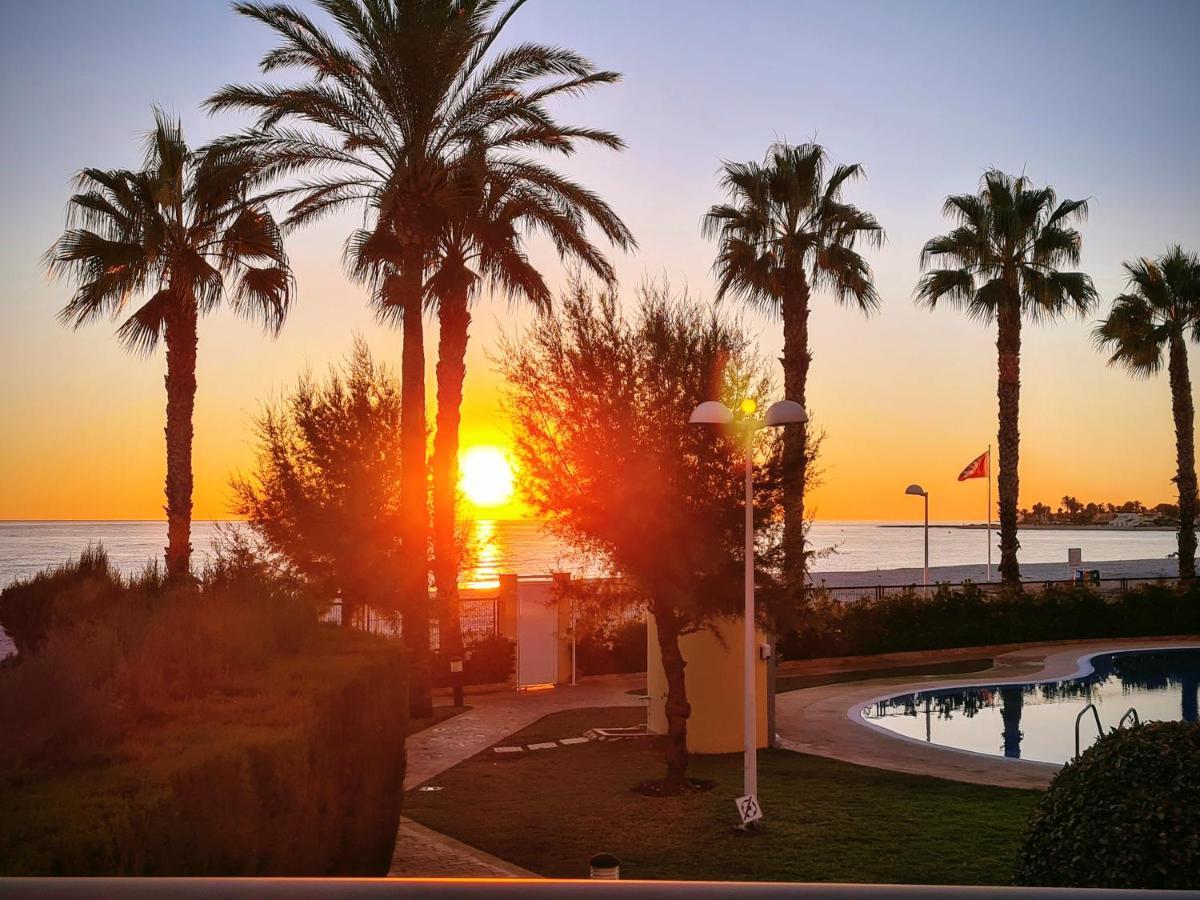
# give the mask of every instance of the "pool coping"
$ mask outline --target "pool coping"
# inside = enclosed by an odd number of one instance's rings
[[[1001,755],[931,743],[899,733],[869,720],[862,715],[864,709],[878,702],[913,693],[990,686],[1034,685],[1073,680],[1084,677],[1094,671],[1091,661],[1100,655],[1114,655],[1150,651],[1189,650],[1200,649],[1200,644],[1152,644],[1101,650],[1085,653],[1076,660],[1076,670],[1067,674],[1030,678],[967,683],[928,684],[921,691],[911,692],[902,691],[886,693],[859,703],[847,711],[847,716],[854,723],[876,730],[889,737],[925,746],[936,746],[944,749],[986,758],[1009,764],[1032,763],[1042,766],[1062,767],[1066,763],[1054,763],[1041,760],[1014,758]],[[1051,654],[1045,659],[1049,660],[1056,655]]]
[[[861,718],[862,707],[901,694],[938,689],[1047,682],[1079,677],[1093,670],[1089,660],[1104,653],[1162,649],[1200,649],[1200,640],[1193,636],[1176,636],[1160,639],[1112,639],[1026,645],[994,657],[993,668],[971,675],[877,678],[794,690],[776,697],[778,744],[786,749],[830,757],[862,765],[977,784],[1040,789],[1048,785],[1062,764],[1011,758],[928,743],[896,733]],[[936,650],[928,655],[931,662],[939,660]]]

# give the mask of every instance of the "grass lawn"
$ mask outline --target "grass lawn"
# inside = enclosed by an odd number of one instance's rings
[[[1025,824],[1041,792],[978,786],[883,771],[781,750],[759,753],[760,793],[767,818],[766,832],[751,836],[734,833],[734,798],[741,793],[741,755],[693,756],[689,775],[717,782],[711,793],[652,799],[630,790],[639,782],[663,775],[662,755],[654,738],[615,742],[583,744],[502,756],[486,751],[431,780],[443,790],[406,794],[405,814],[429,826],[540,874],[557,877],[586,877],[589,857],[604,850],[620,858],[623,878],[979,884],[1007,884]],[[549,716],[502,742],[520,744],[580,735],[590,727],[639,724],[646,714],[641,708],[574,710]]]

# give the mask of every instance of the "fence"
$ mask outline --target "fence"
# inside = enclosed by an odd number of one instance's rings
[[[465,599],[460,601],[460,624],[464,643],[467,647],[499,633],[499,597]],[[390,638],[399,638],[403,633],[403,615],[393,610],[381,610],[366,606],[355,609],[351,627]],[[342,623],[342,605],[340,600],[333,600],[323,620],[337,624]],[[430,646],[435,652],[440,649],[440,629],[438,620],[434,617],[430,624]]]
[[[924,591],[931,592],[938,588],[961,589],[970,585],[987,594],[998,594],[1005,588],[1001,583],[955,582],[941,582],[925,587],[919,584],[887,585],[829,586],[822,583],[809,585],[807,590],[838,602],[849,603],[871,600],[879,601],[887,597],[911,593],[920,594]],[[1119,595],[1139,586],[1153,584],[1175,584],[1179,582],[1178,576],[1163,576],[1159,577],[1127,577],[1105,578],[1082,585],[1092,588],[1105,595]],[[1080,586],[1080,583],[1067,579],[1057,580],[1038,580],[1022,582],[1025,593],[1036,594],[1047,589]]]

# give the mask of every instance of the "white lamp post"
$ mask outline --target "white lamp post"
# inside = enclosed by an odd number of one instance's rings
[[[916,484],[911,484],[905,489],[905,494],[924,497],[924,556],[923,585],[927,590],[929,578],[929,494],[920,486]]]
[[[755,676],[756,640],[754,586],[754,536],[753,513],[753,436],[759,428],[805,423],[808,418],[804,408],[794,401],[783,400],[770,405],[763,419],[754,419],[757,403],[749,398],[742,401],[741,409],[745,414],[745,508],[744,590],[745,594],[744,621],[744,758],[744,796],[738,804],[744,826],[761,818],[761,807],[757,799],[756,682]],[[731,425],[734,420],[733,412],[719,401],[707,401],[698,405],[688,419],[691,424]]]

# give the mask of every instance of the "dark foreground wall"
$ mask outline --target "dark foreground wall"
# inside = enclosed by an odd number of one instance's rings
[[[287,875],[386,874],[400,812],[407,713],[405,666],[394,642],[332,630],[319,635],[303,653],[282,660],[234,690],[182,707],[165,721],[147,725],[105,757],[61,772],[24,773],[5,786],[0,804],[0,874]]]

